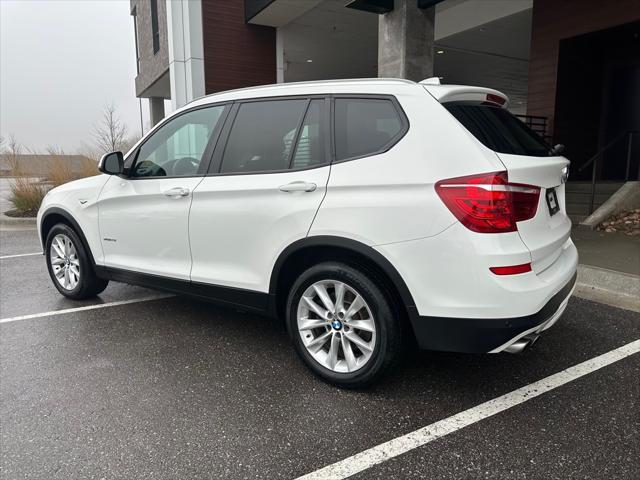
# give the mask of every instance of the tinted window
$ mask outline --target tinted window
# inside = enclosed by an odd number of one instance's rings
[[[282,100],[245,103],[240,106],[228,139],[223,156],[221,169],[221,173],[237,173],[260,172],[289,169],[291,153],[297,134],[297,129],[300,124],[308,103],[306,99],[298,100]]]
[[[380,99],[339,99],[335,99],[335,133],[336,155],[337,160],[367,155],[380,151],[390,144],[402,130],[402,120],[392,101]]]
[[[291,165],[292,169],[301,168],[306,168],[325,163],[325,158],[324,145],[321,138],[322,120],[322,116],[324,104],[324,100],[313,100],[310,104],[300,131],[298,141]]]
[[[159,35],[159,24],[158,17],[157,0],[151,0],[150,3],[151,12],[152,28],[152,36],[153,50],[154,54],[158,52],[160,48]]]
[[[444,104],[445,108],[471,133],[488,148],[500,153],[531,156],[548,156],[551,148],[533,131],[504,108],[478,103],[463,103],[453,102]]]
[[[192,111],[181,115],[169,121],[158,129],[141,147],[138,152],[132,176],[139,177],[187,176],[197,174],[205,150],[209,140],[224,110],[225,106],[217,106]]]

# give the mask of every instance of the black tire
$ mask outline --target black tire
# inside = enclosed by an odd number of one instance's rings
[[[399,361],[401,355],[403,342],[403,325],[397,308],[391,300],[383,284],[370,272],[365,269],[338,262],[323,262],[304,271],[294,283],[290,290],[287,303],[287,328],[298,354],[304,362],[317,376],[330,383],[343,388],[364,388],[377,381]],[[331,370],[315,360],[307,350],[299,333],[297,321],[298,305],[305,290],[315,283],[322,280],[340,281],[356,290],[364,299],[372,314],[376,329],[375,347],[371,356],[365,365],[355,371],[342,373]]]
[[[109,282],[96,276],[91,263],[89,255],[77,233],[72,228],[65,224],[59,223],[52,227],[47,236],[45,244],[45,258],[49,274],[54,285],[63,296],[76,300],[80,300],[93,297],[105,290]],[[64,235],[71,240],[76,250],[80,274],[78,282],[73,289],[67,289],[62,286],[54,274],[51,258],[51,253],[52,243],[55,237],[60,234]]]

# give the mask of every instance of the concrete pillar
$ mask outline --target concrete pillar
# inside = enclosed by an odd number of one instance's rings
[[[195,99],[205,95],[205,87],[202,21],[202,5],[201,0],[167,0],[168,45],[172,111]]]
[[[393,11],[380,16],[379,21],[378,48],[378,77],[401,78],[419,81],[433,76],[434,31],[435,7],[419,9],[417,0],[395,0],[395,7]]]
[[[162,120],[165,116],[164,103],[164,98],[160,97],[149,97],[150,122],[152,127]]]
[[[276,29],[276,83],[284,83],[284,70],[285,72],[284,63],[284,34],[281,26]]]

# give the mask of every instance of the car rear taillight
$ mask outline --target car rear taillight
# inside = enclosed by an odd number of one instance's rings
[[[503,171],[455,178],[440,181],[436,183],[435,188],[437,193],[448,208],[461,223],[471,230],[480,233],[500,233],[517,231],[516,223],[533,218],[536,213],[539,200],[540,187],[521,184],[509,183],[507,172]]]

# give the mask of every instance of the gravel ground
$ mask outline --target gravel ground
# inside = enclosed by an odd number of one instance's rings
[[[622,212],[612,217],[600,224],[596,229],[610,233],[613,232],[620,232],[630,236],[640,236],[640,209],[633,210]]]

